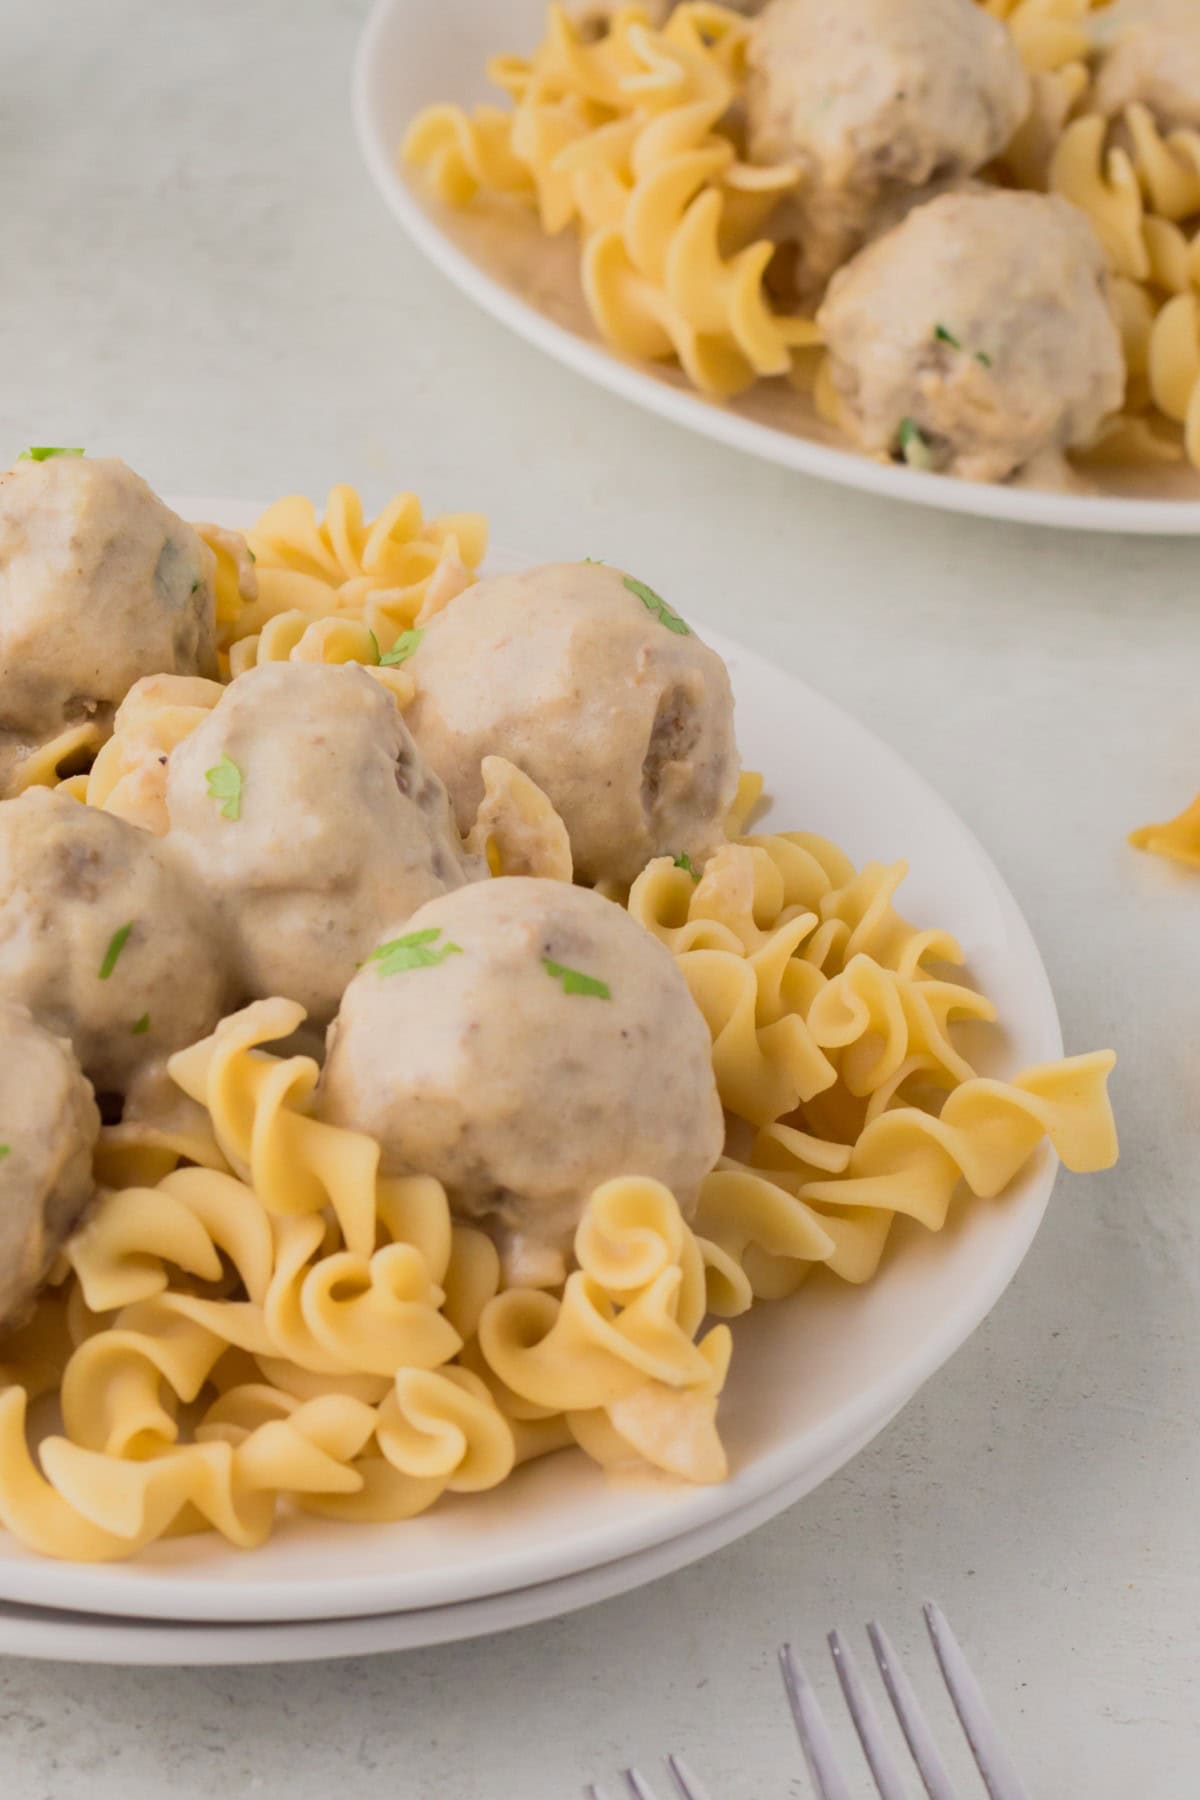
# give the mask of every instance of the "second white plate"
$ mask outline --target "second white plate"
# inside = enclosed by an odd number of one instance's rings
[[[875,462],[850,450],[784,382],[763,382],[731,404],[716,403],[695,392],[676,368],[624,359],[601,341],[587,312],[578,277],[578,251],[571,233],[547,242],[531,218],[499,217],[483,208],[457,213],[430,201],[400,170],[397,152],[407,126],[422,108],[438,100],[471,105],[498,98],[483,79],[487,56],[502,50],[530,51],[544,33],[545,0],[511,0],[501,9],[491,0],[378,0],[360,41],[353,81],[353,112],[359,144],[373,181],[394,216],[423,253],[466,295],[527,341],[587,379],[695,433],[810,475],[894,499],[956,512],[1064,528],[1120,533],[1200,536],[1200,473],[1186,465],[1102,472],[1104,491],[1088,496],[954,480]]]

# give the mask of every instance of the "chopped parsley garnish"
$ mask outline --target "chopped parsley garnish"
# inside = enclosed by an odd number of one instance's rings
[[[674,866],[684,871],[692,877],[693,881],[699,882],[700,877],[688,853],[684,852],[677,855],[673,858]]]
[[[374,631],[368,628],[368,633],[374,653],[374,660],[376,665],[380,664],[382,660],[382,655],[378,639]]]
[[[144,1035],[150,1030],[150,1014],[144,1013],[134,1024],[131,1029],[133,1035]]]
[[[425,633],[423,628],[412,628],[402,633],[395,641],[389,652],[380,657],[380,665],[386,667],[398,666],[408,660],[416,651],[423,640]]]
[[[435,948],[436,941],[442,936],[441,928],[429,928],[411,933],[381,945],[372,954],[368,961],[380,963],[380,974],[385,977],[419,968],[437,966],[453,955],[462,954],[462,947],[449,940]]]
[[[899,450],[905,461],[910,467],[927,471],[933,468],[933,458],[930,446],[922,431],[911,417],[906,417],[901,422],[899,429]]]
[[[583,559],[585,564],[596,566],[604,566],[605,559],[597,559],[589,556]]]
[[[647,585],[628,576],[624,576],[624,584],[667,629],[678,635],[690,635],[690,628],[674,609]]]
[[[133,929],[133,923],[131,920],[113,934],[98,972],[99,980],[106,981],[111,977],[126,943]]]
[[[548,959],[543,959],[543,967],[553,979],[560,980],[565,994],[590,996],[608,1000],[612,998],[609,986],[601,980]]]
[[[7,1144],[0,1144],[0,1162],[11,1154],[11,1147]]]
[[[223,754],[216,765],[205,773],[209,797],[221,802],[220,809],[221,815],[228,820],[235,821],[240,819],[243,788],[243,777],[240,768],[227,754]]]
[[[21,452],[18,460],[31,460],[37,462],[42,462],[59,456],[80,457],[84,456],[85,452],[82,448],[76,448],[41,446],[33,446]]]
[[[934,330],[934,336],[937,341],[945,343],[956,350],[963,351],[965,347],[962,343],[944,324],[938,323]],[[971,353],[976,361],[985,367],[991,368],[992,360],[986,352],[978,351]]]
[[[257,560],[257,557],[254,551],[247,545],[246,550],[247,555],[252,564],[256,564]]]

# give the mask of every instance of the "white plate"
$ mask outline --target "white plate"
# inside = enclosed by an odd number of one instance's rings
[[[501,9],[491,0],[378,0],[360,41],[353,81],[353,110],[358,140],[372,178],[396,218],[428,258],[464,293],[529,342],[590,380],[692,431],[801,472],[892,498],[968,514],[1067,528],[1170,535],[1200,535],[1200,475],[1186,467],[1103,474],[1104,493],[1080,496],[964,482],[876,463],[851,451],[783,382],[764,382],[730,405],[713,402],[693,391],[677,370],[622,358],[602,343],[582,301],[573,233],[547,244],[532,219],[497,219],[484,211],[455,212],[436,204],[400,171],[396,151],[412,118],[431,101],[450,100],[467,105],[497,97],[484,80],[485,59],[497,50],[531,50],[543,32],[546,0],[511,0]]]
[[[1053,1184],[1055,1160],[1044,1152],[1000,1202],[958,1205],[945,1231],[935,1237],[901,1221],[878,1279],[860,1290],[821,1276],[790,1302],[759,1309],[736,1326],[736,1351],[720,1422],[734,1472],[721,1488],[613,1487],[581,1454],[560,1455],[526,1467],[494,1493],[451,1500],[423,1517],[395,1526],[350,1526],[290,1517],[266,1546],[248,1555],[211,1536],[168,1540],[130,1564],[76,1566],[44,1561],[0,1536],[0,1599],[48,1607],[168,1620],[265,1621],[355,1617],[456,1604],[559,1579],[681,1538],[775,1495],[805,1493],[854,1454],[961,1344],[1006,1288],[1038,1228]],[[737,700],[739,736],[746,765],[767,770],[775,825],[808,828],[837,839],[854,859],[910,860],[901,910],[955,931],[1007,1028],[988,1067],[1008,1072],[1061,1055],[1060,1029],[1045,969],[1016,903],[978,842],[935,792],[869,731],[804,684],[703,627],[703,636],[727,659]],[[247,525],[256,509],[217,498],[173,501],[185,515]],[[493,565],[510,568],[523,559],[496,556]]]
[[[188,1666],[311,1661],[412,1650],[517,1629],[576,1611],[648,1584],[705,1557],[771,1520],[816,1485],[808,1477],[695,1531],[629,1557],[555,1580],[478,1600],[375,1616],[268,1624],[191,1624],[128,1619],[0,1603],[0,1654],[48,1660],[126,1665]],[[818,1480],[834,1472],[832,1467],[819,1473]]]

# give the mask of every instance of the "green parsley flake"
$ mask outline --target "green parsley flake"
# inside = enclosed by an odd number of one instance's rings
[[[560,980],[565,994],[589,996],[610,1000],[612,996],[609,986],[601,980],[548,959],[543,959],[543,967],[553,979]]]
[[[378,639],[374,631],[368,628],[368,633],[374,653],[374,660],[376,665],[380,664],[382,659],[382,655]]]
[[[589,556],[583,559],[585,565],[604,566],[605,559],[597,559]]]
[[[386,977],[420,968],[437,966],[453,955],[462,954],[462,947],[449,940],[434,948],[436,941],[442,934],[440,928],[430,928],[414,932],[379,946],[367,961],[380,963],[380,975]]]
[[[131,920],[115,932],[110,941],[98,973],[99,979],[103,981],[110,979],[133,928],[133,923]]]
[[[899,447],[904,460],[910,467],[924,471],[930,471],[935,464],[930,446],[922,431],[911,417],[906,417],[901,422],[899,430]]]
[[[624,584],[667,629],[678,635],[690,635],[690,628],[674,609],[647,585],[628,576],[624,576]]]
[[[964,351],[964,345],[944,324],[938,323],[934,329],[934,336],[937,341],[945,343],[954,349],[960,351]],[[992,360],[986,352],[979,351],[971,353],[974,359],[986,368],[992,368]]]
[[[674,866],[688,873],[694,881],[698,882],[700,877],[688,853],[684,852],[674,857]]]
[[[390,651],[380,658],[380,665],[386,667],[398,666],[408,660],[419,647],[425,634],[424,628],[412,628],[402,633],[395,641]]]
[[[247,556],[252,564],[256,564],[257,560],[257,557],[254,551],[247,545],[246,550]]]
[[[43,446],[33,446],[21,452],[18,460],[31,460],[37,462],[43,462],[59,456],[78,457],[84,456],[85,452],[82,448],[74,448]]]
[[[150,1014],[144,1013],[134,1024],[131,1029],[133,1035],[143,1035],[149,1032],[150,1026]]]
[[[7,1144],[0,1144],[0,1162],[11,1154],[11,1147]]]
[[[221,815],[228,820],[235,821],[240,820],[243,789],[243,777],[240,768],[227,754],[223,754],[216,765],[205,773],[209,797],[221,802],[220,809]]]

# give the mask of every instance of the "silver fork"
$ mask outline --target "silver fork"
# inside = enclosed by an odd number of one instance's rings
[[[1004,1746],[968,1662],[940,1607],[926,1602],[923,1612],[941,1672],[990,1800],[1030,1800]],[[956,1800],[955,1790],[913,1689],[881,1625],[869,1624],[868,1637],[886,1690],[929,1800]],[[850,1646],[836,1630],[827,1639],[845,1700],[881,1800],[907,1800],[907,1789]],[[853,1800],[814,1690],[788,1644],[779,1653],[783,1677],[801,1745],[820,1800]]]
[[[672,1782],[671,1795],[678,1800],[709,1800],[708,1792],[680,1758],[669,1756],[664,1760]],[[629,1800],[657,1800],[656,1792],[636,1769],[630,1768],[622,1772],[623,1794]],[[605,1792],[593,1784],[584,1789],[584,1800],[606,1800]]]
[[[929,1602],[922,1609],[941,1672],[990,1800],[1030,1800],[1010,1759],[963,1652],[939,1606]],[[866,1628],[881,1677],[929,1800],[957,1800],[954,1788],[913,1689],[882,1627],[874,1622]],[[815,1691],[788,1644],[779,1651],[781,1671],[805,1759],[819,1800],[853,1800]],[[827,1639],[844,1697],[881,1800],[909,1800],[909,1793],[849,1644],[836,1630]],[[668,1756],[666,1763],[678,1800],[709,1800],[704,1788],[680,1759]],[[627,1800],[656,1800],[655,1789],[632,1767],[621,1775]],[[591,1784],[584,1791],[584,1800],[608,1800],[603,1790]]]

